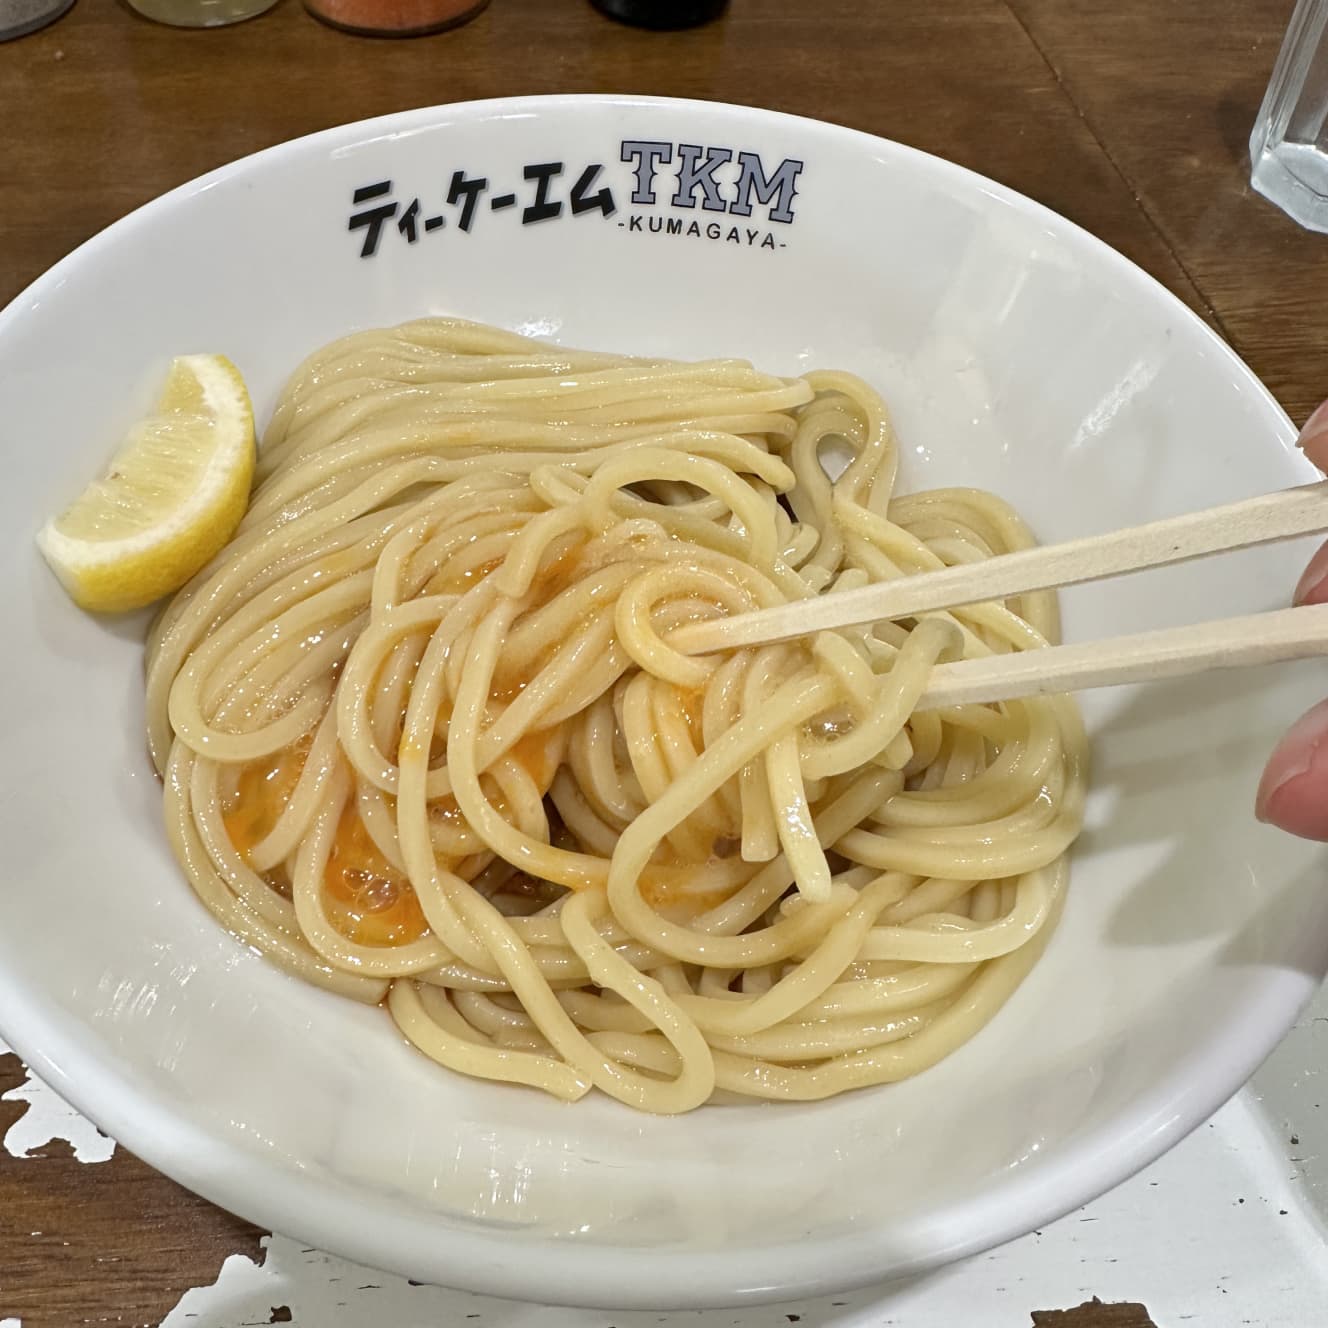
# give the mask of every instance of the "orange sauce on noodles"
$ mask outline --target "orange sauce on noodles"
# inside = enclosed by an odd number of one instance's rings
[[[413,888],[405,874],[392,867],[375,846],[353,803],[342,811],[324,875],[324,902],[330,921],[348,940],[365,945],[399,945],[418,938],[429,930]],[[291,798],[307,757],[308,745],[305,741],[264,760],[247,764],[240,773],[236,794],[222,817],[233,847],[248,863],[255,847],[271,832]]]

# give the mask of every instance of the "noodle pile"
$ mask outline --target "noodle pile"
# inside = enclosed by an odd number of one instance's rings
[[[1082,822],[1085,747],[1077,709],[1064,697],[921,711],[914,707],[938,661],[1041,647],[1058,635],[1055,598],[1043,593],[778,645],[692,658],[668,644],[675,626],[987,557],[1032,543],[1023,522],[992,495],[959,489],[895,496],[897,446],[881,400],[856,377],[830,371],[780,379],[733,360],[688,364],[567,351],[479,325],[438,319],[347,337],[314,354],[288,384],[264,442],[252,506],[230,546],[165,609],[148,643],[149,735],[173,846],[199,897],[231,931],[295,974],[366,1003],[384,1001],[403,1034],[429,1057],[460,1073],[535,1086],[569,1101],[595,1088],[644,1111],[677,1113],[726,1095],[807,1100],[914,1075],[948,1054],[990,1019],[1039,957],[1062,907],[1067,851]],[[834,483],[820,464],[828,440],[853,456]]]

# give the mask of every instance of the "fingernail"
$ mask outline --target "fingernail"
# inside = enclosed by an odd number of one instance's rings
[[[1328,599],[1328,544],[1324,544],[1314,555],[1306,567],[1293,592],[1292,601],[1293,605],[1300,605],[1321,603]]]
[[[1297,440],[1297,445],[1303,449],[1308,444],[1314,444],[1324,438],[1328,438],[1328,401],[1324,401],[1310,416],[1301,430]]]
[[[1275,750],[1267,764],[1256,795],[1255,812],[1257,820],[1269,822],[1271,806],[1281,792],[1294,782],[1308,774],[1321,758],[1328,765],[1328,700],[1315,706],[1296,723]]]
[[[1256,819],[1264,823],[1270,822],[1269,807],[1276,795],[1286,786],[1305,775],[1311,767],[1313,759],[1313,751],[1311,750],[1302,758],[1298,758],[1290,765],[1280,770],[1276,782],[1270,782],[1267,771],[1260,783],[1256,797],[1255,808]]]

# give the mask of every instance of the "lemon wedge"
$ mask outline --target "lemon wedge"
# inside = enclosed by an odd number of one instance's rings
[[[191,355],[175,359],[155,411],[131,428],[103,477],[92,482],[68,509],[44,526],[37,536],[40,550],[76,604],[93,612],[120,612],[142,607],[179,588],[218,552],[234,532],[246,509],[255,461],[255,435],[250,397],[238,369],[223,355]]]

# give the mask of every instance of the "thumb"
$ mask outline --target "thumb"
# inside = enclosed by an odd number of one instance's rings
[[[1297,444],[1305,454],[1320,470],[1328,472],[1328,401],[1324,401],[1310,416],[1300,433]]]
[[[1328,701],[1323,701],[1302,716],[1277,745],[1266,766],[1257,792],[1255,808],[1257,817],[1297,836],[1314,840],[1328,840]]]

